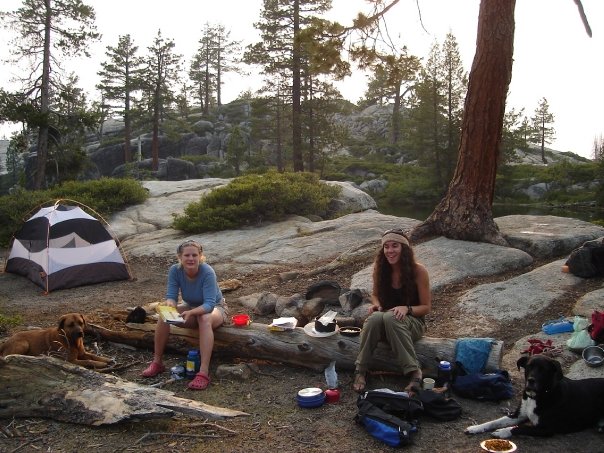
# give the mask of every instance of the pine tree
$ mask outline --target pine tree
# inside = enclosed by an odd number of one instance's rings
[[[108,46],[106,52],[107,61],[101,63],[102,68],[98,73],[101,79],[97,87],[102,93],[103,99],[119,102],[113,108],[116,112],[122,115],[124,120],[124,163],[132,161],[131,145],[132,125],[132,113],[133,95],[140,87],[140,73],[143,62],[141,57],[137,56],[138,46],[135,46],[129,34],[118,37],[117,47]]]
[[[327,11],[331,6],[331,0],[264,0],[263,8],[260,19],[254,26],[261,32],[261,41],[247,47],[244,58],[247,63],[263,66],[263,73],[269,78],[288,81],[289,101],[291,106],[292,148],[293,171],[304,171],[304,163],[302,147],[302,112],[301,108],[302,92],[302,68],[305,57],[310,61],[309,50],[314,49],[308,36],[303,33],[304,29],[309,27],[316,15]],[[321,66],[317,63],[316,67],[326,72],[329,65],[324,62]],[[273,84],[273,89],[278,86]]]
[[[173,53],[175,45],[172,39],[164,39],[159,29],[152,46],[148,47],[149,54],[146,59],[148,64],[147,68],[143,71],[142,78],[145,82],[144,86],[147,96],[147,100],[152,112],[151,122],[152,128],[152,143],[151,147],[152,161],[152,170],[157,172],[159,165],[159,134],[160,124],[165,111],[171,105],[175,98],[174,91],[174,86],[178,81],[180,66],[181,56]]]
[[[18,59],[25,58],[30,60],[30,67],[35,68],[28,78],[22,92],[32,94],[33,102],[39,113],[38,133],[36,170],[33,187],[40,190],[45,184],[49,142],[49,131],[52,127],[50,113],[52,109],[51,100],[53,88],[58,86],[58,79],[60,72],[60,61],[62,57],[75,56],[81,54],[89,56],[87,49],[91,40],[100,38],[94,27],[95,16],[94,9],[79,0],[23,0],[23,6],[14,12],[0,13],[0,17],[7,27],[16,31],[18,35],[11,44],[12,54]]]
[[[550,144],[553,140],[555,136],[555,130],[552,125],[554,121],[554,115],[549,112],[549,106],[546,98],[542,98],[539,102],[538,106],[535,110],[533,117],[531,119],[533,134],[531,137],[531,142],[540,146],[542,159],[543,163],[547,163],[545,155],[545,143]]]

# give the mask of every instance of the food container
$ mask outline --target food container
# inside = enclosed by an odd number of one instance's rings
[[[340,330],[340,334],[346,336],[355,337],[353,336],[358,336],[361,332],[361,328],[352,326],[348,326],[346,327],[341,327]]]
[[[501,439],[488,439],[480,443],[481,448],[486,451],[492,453],[510,453],[515,452],[517,448],[515,444],[509,440]]]
[[[340,393],[339,389],[329,389],[325,391],[325,402],[328,403],[337,403],[340,399]]]
[[[604,349],[599,346],[590,346],[583,349],[582,356],[586,364],[590,367],[597,367],[601,366],[604,362]]]
[[[233,325],[239,327],[248,326],[251,322],[249,315],[245,314],[237,314],[232,316],[232,321]]]
[[[316,332],[323,333],[330,333],[335,331],[336,330],[337,322],[334,320],[330,322],[327,324],[322,324],[324,323],[319,320],[319,318],[315,318],[314,328]]]
[[[325,403],[326,395],[321,388],[310,387],[312,388],[305,388],[299,391],[296,397],[299,406],[303,408],[313,408],[322,406]]]

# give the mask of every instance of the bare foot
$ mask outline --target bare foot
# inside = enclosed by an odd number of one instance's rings
[[[406,386],[404,390],[410,393],[415,391],[417,388],[421,388],[422,382],[422,373],[420,369],[414,371],[409,374],[410,381],[408,385]]]
[[[353,385],[353,390],[358,393],[361,393],[365,391],[366,385],[366,374],[358,371],[355,371],[355,375]]]

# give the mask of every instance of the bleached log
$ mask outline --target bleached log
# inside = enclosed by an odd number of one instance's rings
[[[155,418],[171,417],[177,412],[200,418],[221,419],[249,415],[241,411],[208,405],[198,401],[177,397],[171,392],[130,382],[111,375],[103,374],[48,356],[35,357],[19,355],[11,355],[0,359],[0,418],[27,417],[41,417],[67,422],[94,426],[112,424],[128,420],[141,420]]]
[[[339,370],[353,370],[355,360],[359,350],[360,337],[345,337],[338,333],[332,336],[319,338],[308,336],[301,327],[291,331],[279,332],[270,331],[267,324],[253,323],[246,327],[223,326],[215,331],[214,355],[222,356],[263,359],[322,371],[334,359]],[[424,369],[434,371],[437,365],[437,359],[453,361],[455,356],[456,339],[424,337],[415,344],[417,354]],[[392,361],[392,353],[386,344],[380,344],[370,369],[385,371],[400,371]],[[184,340],[190,345],[196,347],[198,334],[196,330],[171,326],[171,339],[169,344]],[[494,341],[486,366],[487,371],[501,368],[503,341]],[[156,324],[147,323],[143,324],[126,324],[129,328],[138,330],[139,336],[132,332],[124,332],[132,338],[138,338],[136,343],[141,344],[140,338],[149,338],[149,332],[154,331]],[[148,341],[148,349],[153,349],[152,335]],[[116,336],[111,336],[112,341],[120,341]],[[103,333],[99,331],[99,336],[104,337]]]

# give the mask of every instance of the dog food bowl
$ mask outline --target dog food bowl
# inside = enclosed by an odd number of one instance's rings
[[[330,333],[335,331],[336,329],[337,323],[335,320],[330,322],[326,325],[319,321],[319,318],[315,318],[314,328],[316,332],[323,333]]]
[[[350,327],[344,327],[340,328],[340,334],[345,335],[343,336],[348,336],[352,337],[357,336],[361,333],[361,328],[352,326],[348,326]]]
[[[480,443],[481,448],[486,451],[492,453],[510,453],[515,452],[517,448],[515,444],[509,440],[501,439],[488,439]]]
[[[322,389],[314,387],[309,388],[305,388],[299,391],[296,397],[299,406],[303,408],[312,408],[319,407],[324,404],[326,397],[325,393]]]
[[[582,356],[586,364],[590,367],[597,367],[601,366],[604,362],[604,348],[597,346],[590,346],[583,349]]]
[[[237,314],[232,316],[232,321],[233,325],[240,327],[249,325],[251,321],[249,315],[245,314]]]

